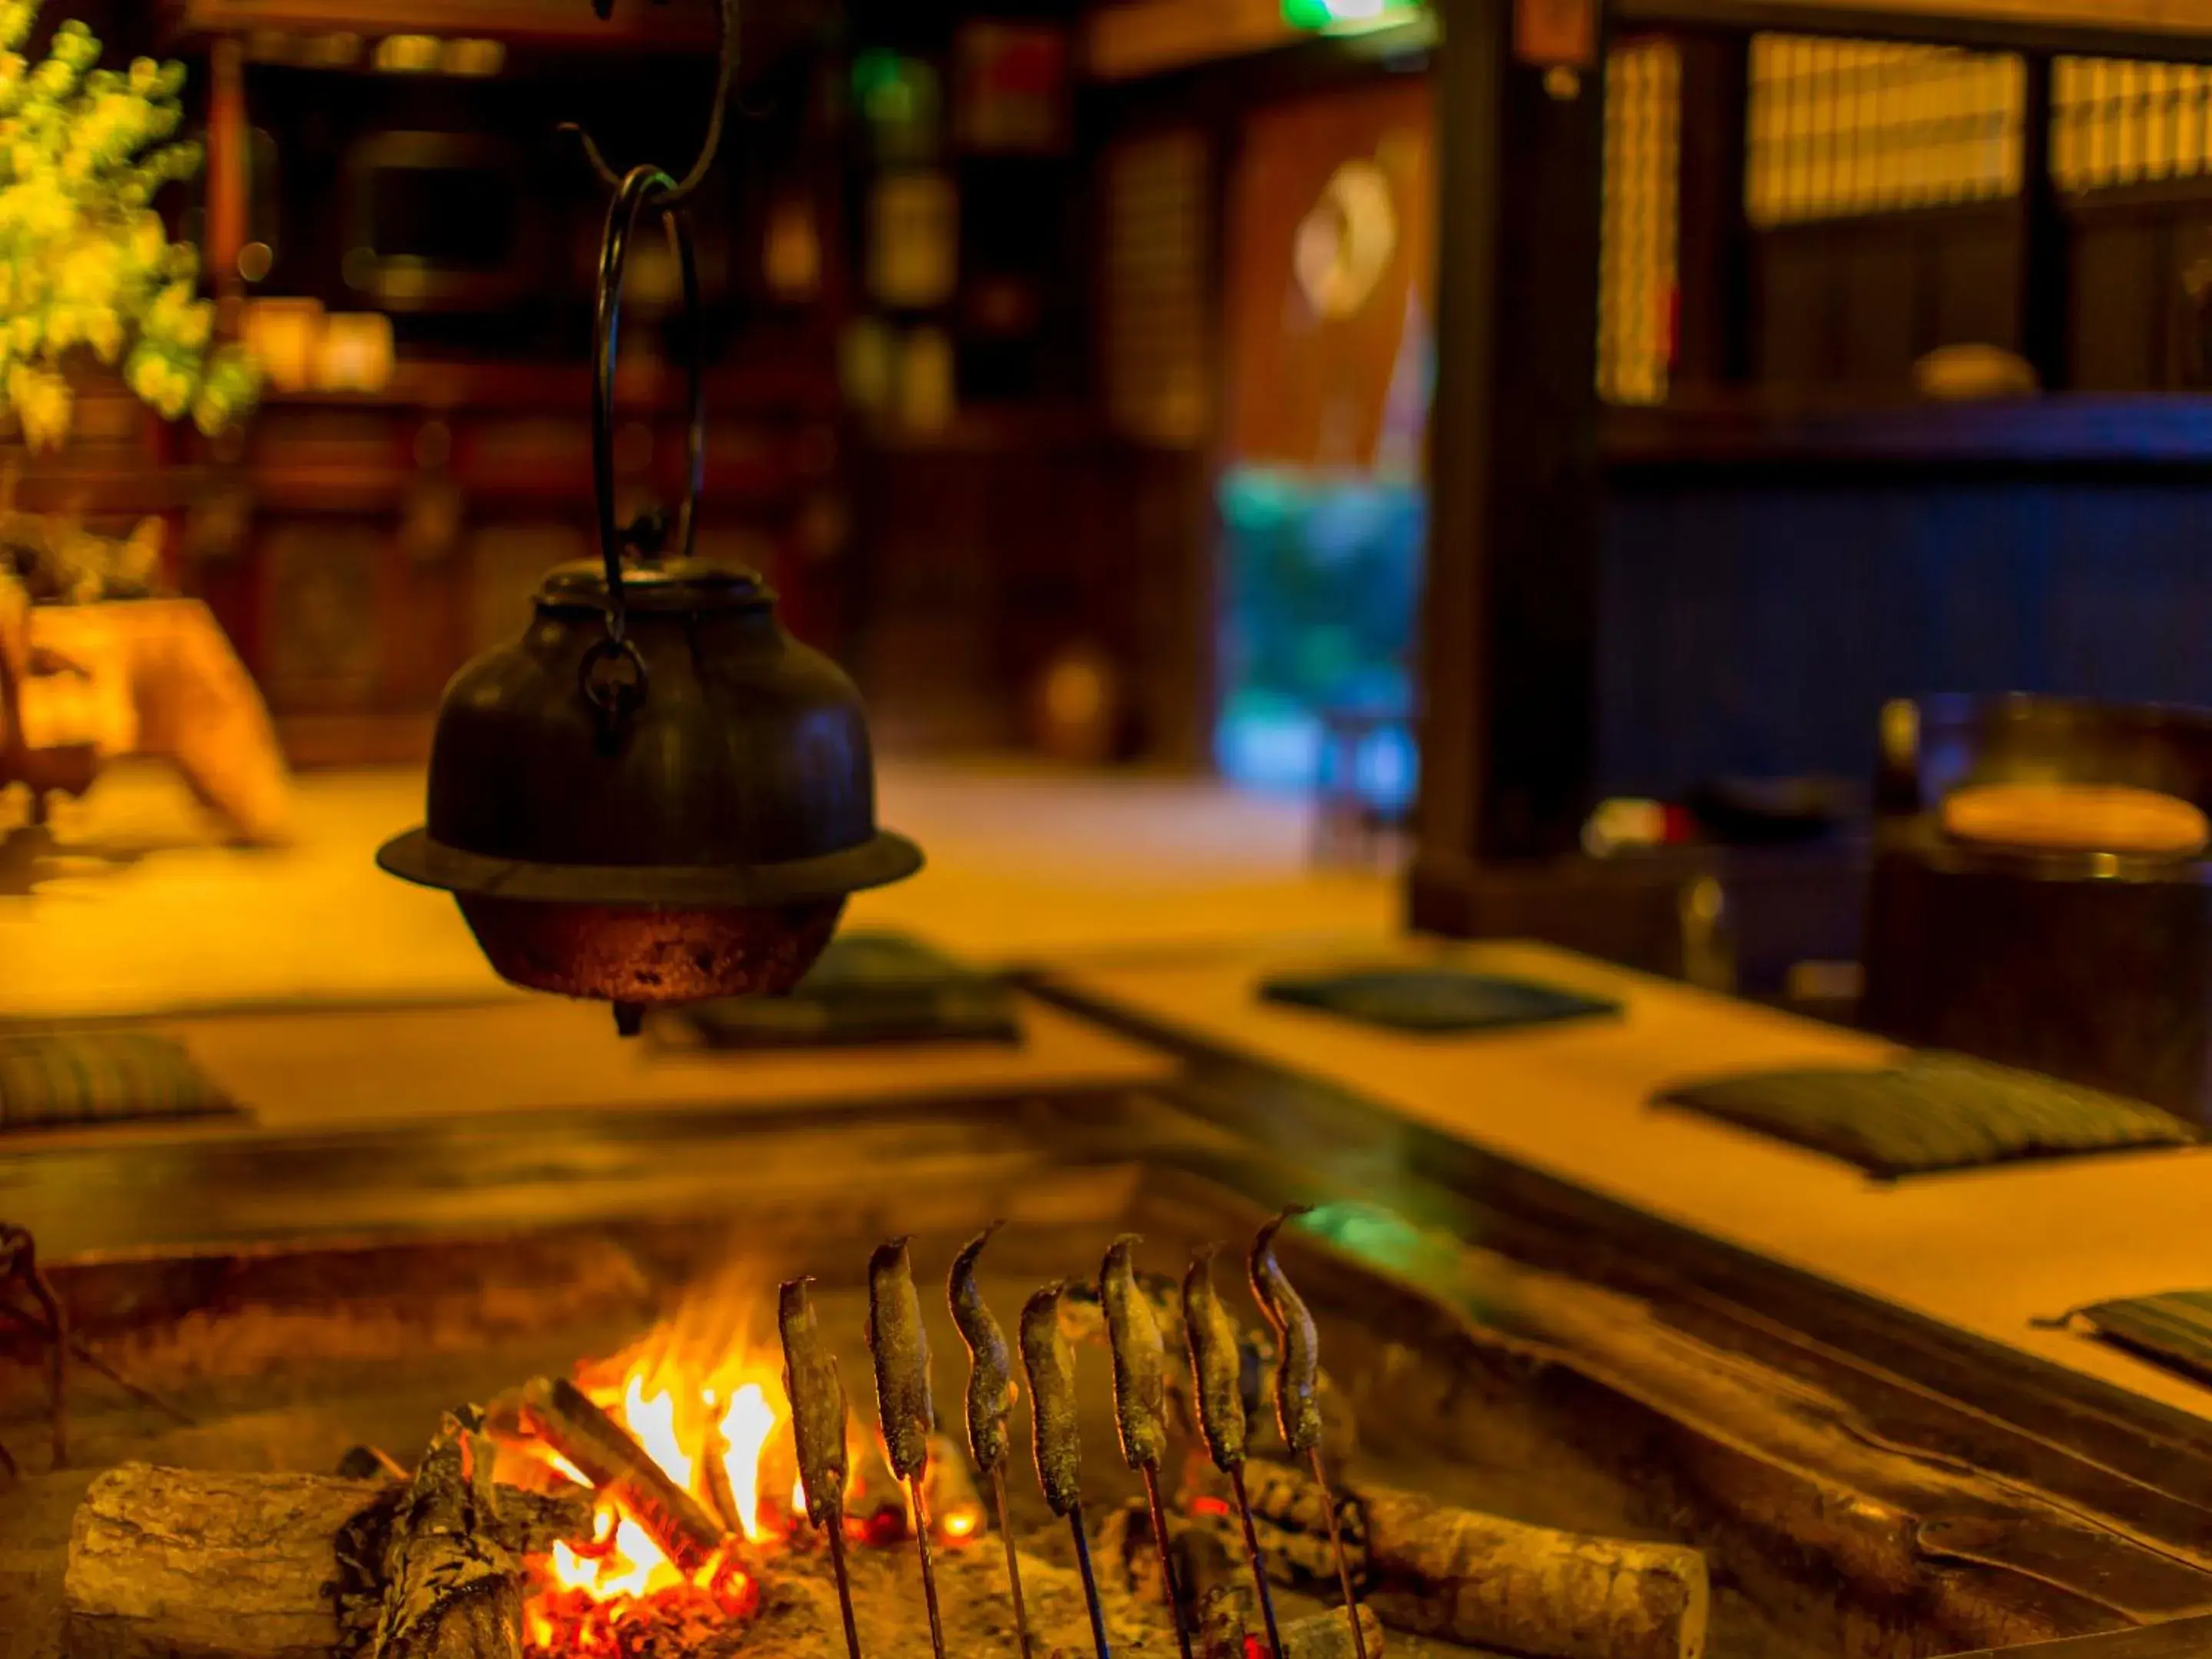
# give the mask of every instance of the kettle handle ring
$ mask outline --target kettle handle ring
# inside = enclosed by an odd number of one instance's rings
[[[689,407],[685,495],[673,539],[679,558],[691,557],[704,477],[705,430],[701,312],[696,252],[689,214],[673,198],[677,186],[665,172],[642,164],[624,174],[609,206],[602,242],[595,295],[592,405],[593,473],[599,532],[608,595],[607,635],[617,646],[626,639],[626,596],[623,576],[623,535],[617,525],[614,455],[614,388],[623,276],[641,209],[659,205],[679,270],[684,311]]]

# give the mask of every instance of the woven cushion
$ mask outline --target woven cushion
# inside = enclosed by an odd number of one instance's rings
[[[1929,1052],[1891,1068],[1793,1070],[1742,1075],[1671,1088],[1657,1103],[1686,1109],[1839,1158],[1884,1178],[1967,1169],[2018,1160],[2192,1143],[2199,1138],[2194,1127],[2156,1108],[2113,1095],[1955,1054]]]
[[[2198,1290],[2103,1302],[2079,1310],[2064,1322],[2079,1322],[2087,1325],[2099,1336],[2201,1382],[2212,1382],[2212,1291]]]
[[[732,1048],[830,1047],[930,1041],[1018,1042],[1022,1036],[1010,992],[998,981],[939,955],[910,939],[896,933],[854,933],[834,938],[814,967],[788,996],[719,1000],[690,1006],[678,1017],[708,1046]]]
[[[1414,1033],[1446,1034],[1507,1029],[1620,1012],[1618,1003],[1521,980],[1441,969],[1370,969],[1321,975],[1273,977],[1261,983],[1261,996],[1269,1001],[1314,1009],[1358,1024]]]
[[[0,1035],[0,1133],[147,1119],[228,1115],[238,1110],[172,1040],[141,1032],[99,1030]]]

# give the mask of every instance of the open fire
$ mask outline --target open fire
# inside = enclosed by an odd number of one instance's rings
[[[688,1570],[670,1557],[617,1492],[596,1494],[590,1538],[555,1541],[547,1553],[527,1559],[524,1621],[527,1651],[564,1659],[622,1659],[630,1630],[668,1623],[742,1621],[758,1602],[753,1552],[774,1541],[760,1502],[759,1479],[769,1438],[788,1418],[780,1383],[742,1357],[707,1370],[650,1352],[631,1355],[614,1379],[594,1381],[587,1366],[577,1383],[678,1487],[708,1507],[731,1532],[730,1540]],[[580,1468],[551,1447],[535,1445],[514,1455],[540,1462],[549,1474],[590,1489],[592,1484]]]
[[[595,1492],[590,1537],[555,1541],[548,1552],[526,1559],[525,1633],[528,1652],[554,1659],[626,1659],[647,1630],[723,1626],[745,1620],[758,1607],[762,1563],[787,1548],[813,1547],[803,1527],[804,1492],[791,1452],[790,1412],[775,1359],[739,1338],[720,1353],[709,1353],[680,1323],[611,1363],[580,1366],[575,1384],[680,1491],[696,1501],[728,1534],[725,1542],[688,1566],[672,1557],[621,1488]],[[543,1440],[501,1443],[501,1477],[542,1487],[549,1480],[591,1489],[594,1484],[576,1464]],[[902,1492],[880,1480],[861,1502],[848,1503],[848,1535],[856,1542],[887,1545],[903,1538],[910,1522]],[[981,1508],[956,1498],[931,1519],[939,1541],[957,1544],[983,1529]],[[851,1423],[856,1470],[881,1464],[872,1431]]]
[[[779,1354],[753,1339],[753,1310],[773,1296],[748,1276],[718,1284],[624,1354],[578,1366],[574,1385],[669,1481],[711,1519],[722,1541],[687,1563],[662,1546],[665,1532],[625,1483],[598,1481],[543,1436],[499,1437],[499,1478],[539,1490],[580,1487],[593,1492],[590,1535],[560,1540],[525,1559],[525,1650],[544,1659],[629,1659],[654,1632],[702,1632],[743,1623],[758,1610],[764,1571],[786,1553],[819,1550],[805,1512]],[[845,1505],[847,1538],[855,1544],[891,1547],[909,1536],[913,1520],[906,1494],[886,1466],[880,1438],[854,1413],[847,1424],[853,1479]],[[956,1547],[983,1534],[987,1517],[948,1441],[926,1495],[934,1541]]]
[[[762,1277],[693,1297],[636,1347],[561,1376],[535,1376],[476,1405],[454,1407],[412,1469],[380,1457],[381,1473],[250,1476],[126,1464],[96,1480],[73,1527],[68,1589],[71,1626],[131,1638],[100,1650],[137,1659],[191,1649],[269,1659],[278,1649],[191,1646],[190,1632],[224,1627],[248,1563],[253,1607],[318,1641],[334,1609],[347,1659],[717,1659],[756,1651],[798,1659],[916,1651],[925,1620],[939,1656],[1030,1651],[1160,1653],[1188,1636],[1194,1659],[1378,1659],[1385,1629],[1566,1659],[1698,1659],[1709,1597],[1703,1559],[1683,1547],[1552,1532],[1364,1481],[1343,1486],[1321,1474],[1318,1444],[1346,1455],[1355,1440],[1347,1399],[1319,1369],[1316,1338],[1272,1257],[1270,1225],[1252,1249],[1255,1294],[1276,1340],[1219,1305],[1201,1249],[1182,1282],[1136,1270],[1126,1237],[1110,1249],[1097,1279],[1047,1284],[1021,1306],[1019,1371],[984,1309],[971,1271],[987,1231],[953,1263],[947,1300],[969,1359],[965,1446],[928,1396],[929,1355],[902,1240],[872,1258],[864,1327],[854,1293],[781,1283],[774,1349],[743,1328],[770,1300]],[[882,1437],[843,1392],[831,1328],[868,1339]],[[1016,1406],[1024,1406],[1043,1508],[1007,1505]],[[1083,1490],[1082,1447],[1114,1429],[1132,1480]],[[1114,1390],[1078,1389],[1077,1346],[1108,1349]],[[1274,1616],[1270,1584],[1301,1596]]]

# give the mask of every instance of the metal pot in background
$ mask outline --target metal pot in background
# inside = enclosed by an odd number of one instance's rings
[[[2020,696],[1931,698],[1886,709],[1866,945],[1864,1023],[1903,1043],[1958,1050],[2142,1098],[2197,1121],[2212,1121],[2212,867],[2200,854],[2144,854],[2107,848],[2006,845],[1964,839],[1944,828],[1942,805],[1963,789],[2010,784],[2116,786],[2212,811],[2212,713],[2172,708],[2113,705]]]

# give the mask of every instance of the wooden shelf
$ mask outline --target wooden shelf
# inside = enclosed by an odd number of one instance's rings
[[[270,389],[264,397],[264,409],[337,408],[411,410],[439,414],[516,410],[589,416],[591,392],[590,371],[584,366],[413,360],[398,364],[389,386],[375,392]],[[763,410],[796,410],[828,416],[840,408],[835,381],[811,362],[774,362],[750,356],[743,366],[709,371],[705,387],[710,417]],[[689,392],[684,372],[668,365],[625,365],[616,374],[616,403],[624,412],[680,410]]]
[[[713,52],[714,37],[714,8],[702,0],[676,0],[664,6],[649,0],[617,0],[612,17],[604,23],[582,0],[182,0],[168,14],[173,38],[216,36],[266,30],[287,33],[352,33],[373,36],[419,33],[440,36],[489,38],[513,43],[605,51]]]

